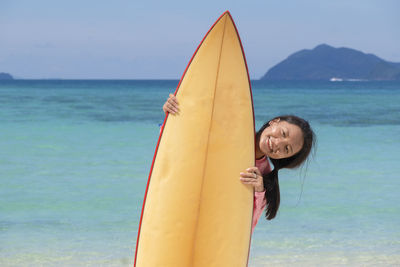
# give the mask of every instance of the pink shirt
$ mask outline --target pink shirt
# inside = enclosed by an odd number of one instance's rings
[[[266,205],[265,190],[263,191],[265,192],[255,192],[254,195],[253,215],[252,224],[252,232],[253,232],[256,225],[259,220]],[[271,172],[271,167],[268,159],[265,155],[264,157],[258,160],[256,160],[256,166],[260,171],[263,175],[268,173]]]

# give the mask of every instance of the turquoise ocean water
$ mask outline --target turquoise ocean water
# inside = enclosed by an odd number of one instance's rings
[[[169,93],[175,90],[179,81],[87,81],[16,80],[0,82],[0,266],[131,266],[133,262],[138,225],[145,188],[159,132],[159,124],[165,119],[161,108]],[[318,136],[317,150],[307,169],[280,172],[281,205],[277,218],[271,221],[261,219],[253,235],[249,266],[400,266],[400,83],[388,82],[269,82],[253,81],[253,91],[257,128],[265,121],[279,114],[296,114],[309,120]]]

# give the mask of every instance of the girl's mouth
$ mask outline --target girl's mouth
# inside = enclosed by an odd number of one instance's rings
[[[273,152],[271,141],[269,136],[267,140],[267,145],[271,153]]]

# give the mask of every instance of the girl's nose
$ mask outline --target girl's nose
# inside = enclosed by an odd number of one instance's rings
[[[272,141],[272,147],[273,151],[277,151],[275,152],[279,151],[280,147],[280,142],[279,138],[274,138],[270,141]]]
[[[279,138],[276,138],[274,141],[274,149],[277,153],[278,152],[284,151],[285,143],[285,141]]]

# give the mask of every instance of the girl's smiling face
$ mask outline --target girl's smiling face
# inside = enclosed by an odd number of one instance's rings
[[[260,137],[259,144],[259,148],[261,152],[270,158],[277,159],[287,158],[294,155],[300,151],[304,143],[302,130],[297,125],[289,123],[285,121],[280,121],[280,119],[276,119],[269,122],[269,127],[265,128]]]

